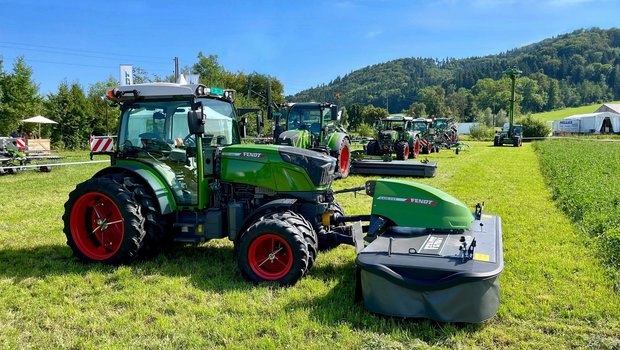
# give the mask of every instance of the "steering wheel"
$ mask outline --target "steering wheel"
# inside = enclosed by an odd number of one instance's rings
[[[196,145],[196,141],[195,137],[191,137],[195,135],[189,134],[183,138],[183,145],[184,145],[186,149],[191,147],[195,147]]]

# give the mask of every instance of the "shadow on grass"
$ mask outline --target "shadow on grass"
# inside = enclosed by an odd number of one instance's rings
[[[443,323],[425,319],[392,317],[371,313],[365,309],[362,301],[355,302],[356,279],[355,275],[356,267],[354,261],[336,266],[332,265],[315,266],[310,273],[310,278],[321,280],[325,283],[334,285],[328,293],[320,297],[312,298],[307,300],[290,303],[286,308],[309,310],[310,314],[317,322],[331,326],[336,330],[339,325],[347,324],[354,328],[361,330],[371,329],[374,333],[385,334],[393,334],[397,337],[402,337],[404,332],[429,344],[446,344],[450,338],[457,334],[470,334],[483,330],[487,324]]]
[[[238,271],[231,247],[211,247],[177,244],[175,243],[150,259],[143,259],[129,265],[121,266],[116,266],[94,263],[89,264],[80,262],[78,258],[73,256],[70,247],[62,245],[43,245],[30,248],[10,248],[0,249],[0,278],[11,278],[19,281],[31,278],[42,278],[67,275],[85,275],[91,273],[96,273],[113,276],[122,267],[128,268],[137,275],[154,275],[174,277],[185,277],[190,279],[192,285],[202,290],[214,291],[245,290],[255,287],[243,279]]]

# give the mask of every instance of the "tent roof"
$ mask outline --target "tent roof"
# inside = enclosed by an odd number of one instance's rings
[[[597,112],[599,113],[594,113],[580,114],[574,115],[564,118],[565,119],[579,119],[588,118],[599,117],[599,116],[604,118],[608,117],[612,118],[616,118],[619,116],[615,113],[609,112]]]
[[[47,118],[40,115],[22,120],[22,122],[33,123],[38,123],[53,124],[57,124],[57,122]]]

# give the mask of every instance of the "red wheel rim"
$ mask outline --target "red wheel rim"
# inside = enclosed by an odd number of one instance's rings
[[[124,235],[124,220],[119,208],[111,198],[103,194],[96,192],[89,192],[80,197],[74,204],[71,212],[70,221],[70,229],[72,237],[78,249],[89,258],[95,260],[104,260],[113,256],[119,249],[122,243]]]
[[[348,147],[344,147],[341,151],[340,158],[340,173],[346,175],[347,173],[349,162],[349,149]]]
[[[414,158],[417,158],[419,154],[420,149],[419,140],[416,139],[414,143]]]
[[[285,239],[275,234],[264,234],[256,238],[250,245],[248,253],[248,261],[253,272],[261,278],[265,280],[272,281],[277,280],[287,275],[292,268],[293,262],[293,256],[291,247]]]
[[[404,158],[405,160],[409,158],[409,145],[407,144],[405,144],[404,149]]]

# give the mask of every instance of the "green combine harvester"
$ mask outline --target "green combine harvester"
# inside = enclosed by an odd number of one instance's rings
[[[290,146],[241,144],[244,128],[239,129],[233,91],[199,85],[157,83],[123,86],[108,91],[108,98],[120,106],[119,130],[110,165],[76,187],[69,195],[63,217],[67,242],[76,257],[87,263],[125,264],[154,254],[171,241],[198,243],[225,238],[233,242],[235,256],[240,274],[249,281],[291,285],[310,272],[320,250],[342,244],[354,245],[358,253],[356,262],[359,267],[358,285],[364,304],[372,312],[409,317],[423,317],[452,322],[480,322],[494,315],[499,304],[499,287],[497,278],[503,267],[500,219],[496,216],[484,213],[480,204],[473,213],[457,199],[437,189],[408,181],[386,180],[367,181],[363,186],[335,191],[331,187],[337,172],[337,159],[321,153]],[[370,214],[347,216],[335,199],[340,193],[363,191],[373,199]]]
[[[511,78],[511,92],[509,110],[509,122],[503,127],[501,131],[496,134],[494,138],[494,146],[502,146],[505,144],[509,144],[515,147],[522,147],[523,130],[522,125],[517,125],[513,124],[514,120],[515,96],[515,92],[516,78],[523,72],[515,67],[507,69],[504,73]]]

